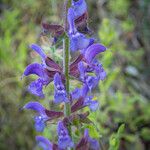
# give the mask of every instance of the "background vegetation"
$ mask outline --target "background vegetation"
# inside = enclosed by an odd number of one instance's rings
[[[101,55],[100,60],[107,72],[107,79],[99,84],[99,88],[95,90],[95,96],[99,99],[101,106],[99,110],[95,113],[92,113],[89,117],[94,123],[96,127],[93,128],[92,125],[88,125],[91,136],[99,138],[104,150],[110,149],[111,150],[148,150],[150,147],[150,102],[149,104],[150,96],[150,23],[150,4],[149,0],[87,0],[89,12],[89,25],[92,30],[95,38],[109,48],[106,52]],[[22,74],[26,65],[39,59],[28,47],[31,43],[37,43],[42,44],[43,40],[39,38],[41,30],[41,22],[44,20],[54,23],[63,24],[63,7],[61,0],[2,0],[0,4],[0,61],[0,146],[0,150],[19,150],[36,149],[34,137],[36,134],[33,128],[33,123],[32,119],[33,113],[29,112],[25,112],[21,110],[22,106],[27,102],[31,100],[38,100],[38,98],[31,95],[26,91],[27,86],[30,81],[27,79],[19,80]],[[46,88],[46,99],[42,102],[46,104],[51,104],[52,96],[51,85]],[[46,129],[43,134],[52,140],[56,136],[53,130],[56,126],[50,125],[51,129]],[[55,54],[55,51],[50,51],[50,55]]]

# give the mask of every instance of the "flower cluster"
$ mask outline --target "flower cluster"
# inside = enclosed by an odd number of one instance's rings
[[[45,54],[44,50],[39,46],[35,44],[31,44],[30,48],[37,52],[41,58],[41,63],[34,63],[27,66],[22,76],[37,75],[38,79],[30,83],[28,87],[29,92],[41,98],[44,98],[43,88],[52,82],[54,83],[54,103],[57,105],[61,104],[61,103],[69,105],[70,109],[70,113],[67,117],[64,112],[57,110],[48,110],[42,105],[38,102],[29,102],[22,108],[33,110],[37,112],[34,118],[35,128],[38,132],[42,132],[46,126],[46,123],[54,119],[59,120],[57,124],[57,129],[58,139],[57,143],[51,142],[47,139],[42,136],[37,136],[36,140],[39,146],[46,150],[65,150],[68,148],[72,148],[78,150],[99,150],[100,148],[99,142],[95,139],[91,138],[88,133],[88,129],[85,129],[83,137],[76,144],[73,140],[71,136],[71,131],[68,129],[72,126],[76,126],[72,123],[82,116],[82,118],[86,118],[88,115],[85,113],[78,113],[82,108],[87,107],[92,111],[96,111],[99,105],[97,100],[93,100],[92,91],[98,84],[100,80],[104,80],[106,76],[106,73],[103,68],[101,63],[95,57],[100,53],[105,51],[107,49],[102,44],[95,43],[94,39],[86,36],[90,33],[87,23],[88,19],[87,6],[85,0],[72,0],[71,5],[67,10],[67,29],[65,29],[59,25],[53,25],[45,23],[42,24],[43,29],[43,33],[50,33],[54,39],[53,44],[57,43],[57,41],[61,36],[65,34],[65,38],[69,38],[69,48],[72,53],[79,52],[78,57],[74,61],[69,64],[68,69],[69,69],[68,76],[73,78],[77,80],[82,84],[81,88],[76,88],[68,94],[66,90],[66,85],[67,79],[63,71],[63,66],[61,66],[57,63],[51,58]],[[82,121],[80,118],[81,123],[82,125]]]

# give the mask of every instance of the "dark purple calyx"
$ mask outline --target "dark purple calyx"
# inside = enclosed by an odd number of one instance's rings
[[[47,115],[50,119],[49,120],[55,119],[63,116],[65,114],[63,112],[59,112],[51,110],[49,110],[45,109],[46,116]]]
[[[75,25],[78,31],[82,33],[88,34],[92,32],[91,31],[88,27],[88,23],[87,22],[88,18],[88,14],[86,11],[85,13],[76,19],[75,20]]]
[[[61,25],[57,25],[45,23],[42,23],[43,32],[46,33],[50,33],[52,37],[58,37],[64,33],[64,29]]]
[[[70,75],[75,77],[78,78],[80,74],[79,70],[78,69],[78,63],[84,59],[82,58],[84,58],[82,54],[80,54],[75,60],[75,61],[70,64]]]
[[[71,112],[74,112],[82,108],[83,108],[84,103],[84,99],[85,98],[81,97],[77,100],[77,103],[76,101],[74,105],[73,103],[73,106],[71,108]]]

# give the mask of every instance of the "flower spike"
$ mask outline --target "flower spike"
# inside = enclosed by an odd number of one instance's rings
[[[37,132],[42,132],[45,128],[48,122],[53,123],[57,125],[57,135],[56,137],[54,136],[53,140],[57,137],[57,143],[57,144],[51,142],[46,138],[42,136],[36,136],[36,140],[39,146],[44,150],[64,150],[68,149],[83,150],[99,150],[100,146],[98,141],[90,136],[87,128],[86,130],[82,124],[92,124],[92,121],[88,118],[90,113],[97,110],[99,107],[98,101],[93,99],[92,91],[99,83],[99,81],[104,80],[106,76],[106,73],[101,63],[96,58],[98,54],[105,51],[106,47],[101,44],[95,44],[95,39],[87,36],[90,31],[88,27],[88,16],[86,0],[68,0],[65,4],[65,24],[64,26],[46,23],[42,23],[42,29],[41,36],[46,36],[48,33],[53,39],[52,45],[55,44],[55,48],[63,49],[63,62],[62,64],[61,59],[56,61],[51,58],[45,54],[44,50],[39,45],[35,44],[31,44],[30,48],[40,55],[41,59],[42,59],[41,63],[33,63],[28,65],[24,71],[23,76],[35,75],[39,77],[30,83],[28,87],[28,91],[33,94],[42,98],[44,98],[44,87],[47,87],[51,81],[54,85],[54,100],[50,104],[50,108],[55,108],[56,110],[47,109],[42,105],[38,102],[28,102],[23,108],[35,111],[36,113],[34,117],[34,125]],[[82,84],[74,88],[74,82],[70,82],[71,79],[76,80]],[[76,142],[79,138],[80,132],[84,129],[84,134],[77,144]],[[86,107],[90,109],[82,114],[80,110]],[[72,128],[78,131],[74,133],[72,132]],[[64,47],[61,46],[63,40]],[[81,126],[81,130],[77,129]],[[70,63],[71,60],[75,60],[74,61]],[[76,59],[73,58],[77,55]]]

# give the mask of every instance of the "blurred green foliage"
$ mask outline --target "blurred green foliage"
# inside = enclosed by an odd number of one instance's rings
[[[100,102],[101,108],[96,112],[90,114],[89,119],[94,123],[84,126],[89,129],[89,132],[93,138],[98,138],[103,149],[116,150],[145,150],[149,149],[150,136],[150,130],[149,126],[150,120],[150,102],[149,104],[150,95],[149,91],[150,87],[150,70],[148,66],[150,65],[149,41],[150,37],[149,26],[150,15],[148,12],[149,0],[102,0],[95,1],[91,0],[87,0],[90,12],[89,15],[89,25],[100,39],[100,41],[109,49],[104,53],[99,58],[107,72],[107,79],[99,84],[99,88],[95,90],[95,96]],[[10,144],[12,150],[20,150],[33,149],[35,145],[34,137],[36,133],[33,128],[33,124],[32,117],[33,113],[29,112],[23,112],[20,108],[27,102],[31,100],[38,100],[38,98],[31,95],[26,91],[27,86],[30,81],[27,79],[20,80],[20,78],[26,65],[34,61],[39,61],[38,57],[27,47],[32,43],[36,42],[40,44],[39,35],[41,31],[40,26],[42,20],[47,20],[51,22],[62,24],[63,23],[62,12],[62,1],[50,0],[23,0],[19,2],[16,0],[2,0],[1,6],[0,25],[0,61],[1,65],[0,70],[0,139],[0,149],[5,150],[10,149]],[[54,106],[48,101],[53,99],[52,94],[53,85],[52,84],[46,88],[46,100],[41,102],[48,108]],[[53,141],[57,136],[55,133],[56,126],[52,124],[42,133]],[[53,47],[49,53],[57,59],[61,59]],[[48,52],[51,48],[45,47],[43,48]]]

